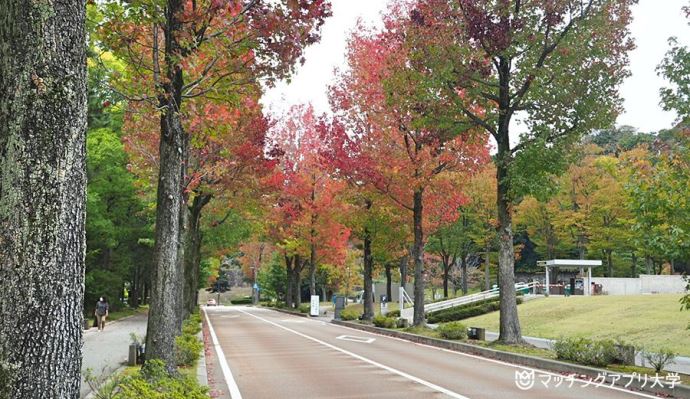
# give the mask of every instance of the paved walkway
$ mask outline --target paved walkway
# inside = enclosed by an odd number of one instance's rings
[[[128,348],[131,341],[130,334],[134,333],[140,336],[144,336],[146,332],[147,320],[147,314],[139,314],[120,320],[108,323],[103,331],[99,332],[95,327],[84,332],[84,337],[82,367],[82,375],[88,369],[101,380],[101,376],[108,376],[112,374],[118,369],[126,364],[128,355]],[[84,398],[91,393],[91,387],[82,380],[81,398]]]

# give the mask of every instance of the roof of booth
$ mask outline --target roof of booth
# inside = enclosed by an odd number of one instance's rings
[[[554,259],[552,260],[542,261],[538,262],[539,266],[553,267],[566,268],[585,268],[602,266],[602,260],[590,260],[568,259]]]

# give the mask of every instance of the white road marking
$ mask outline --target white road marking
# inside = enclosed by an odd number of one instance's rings
[[[284,326],[248,312],[241,309],[237,309],[238,311],[277,327],[312,341],[360,360],[403,377],[410,380],[447,395],[453,398],[460,399],[469,399],[469,398],[455,392],[401,371],[356,354],[336,346]]]
[[[369,338],[361,337],[346,335],[342,335],[335,338],[337,339],[356,342],[369,344],[375,341],[375,338]]]
[[[306,321],[302,320],[299,320],[285,319],[280,320],[283,322],[294,323],[303,323]]]
[[[227,360],[221,347],[207,313],[204,309],[204,312],[211,336],[213,345],[218,357],[221,367],[222,372],[225,379],[230,392],[231,399],[242,399],[242,396],[228,364]]]
[[[506,366],[532,371],[542,374],[554,376],[563,377],[563,374],[561,374],[544,370],[521,365],[514,364],[498,360],[447,349],[419,343],[415,343],[404,339],[366,331],[365,333],[379,336],[393,340],[411,343],[415,345],[450,353],[453,354],[472,358]],[[658,396],[656,396],[615,386],[614,386],[604,384],[600,386],[595,386],[598,388],[605,388],[630,394],[650,399],[658,399]],[[335,324],[331,324],[334,326],[354,331],[363,332],[364,331],[346,326]],[[574,376],[574,380],[586,382],[589,380]]]

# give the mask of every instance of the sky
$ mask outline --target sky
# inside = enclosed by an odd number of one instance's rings
[[[641,0],[633,9],[633,22],[630,28],[637,47],[630,54],[630,70],[632,74],[622,85],[620,92],[624,100],[625,111],[618,117],[617,124],[633,126],[642,132],[651,132],[671,127],[677,116],[673,113],[663,111],[659,103],[659,88],[666,84],[656,73],[655,69],[668,49],[667,39],[671,36],[677,36],[681,44],[690,45],[690,26],[681,11],[682,6],[688,4],[688,0]],[[369,24],[380,25],[380,13],[385,10],[387,0],[332,0],[333,16],[324,23],[321,41],[305,50],[305,64],[300,66],[290,82],[283,81],[267,91],[262,100],[269,113],[279,116],[293,105],[311,102],[318,113],[327,112],[329,108],[327,93],[328,85],[332,82],[335,68],[344,68],[347,38],[360,17]]]

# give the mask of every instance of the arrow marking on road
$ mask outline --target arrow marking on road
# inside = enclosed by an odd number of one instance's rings
[[[369,344],[375,341],[375,338],[360,337],[347,335],[342,335],[335,338],[337,339],[356,342]]]
[[[456,399],[469,399],[469,398],[460,394],[422,379],[372,360],[323,341],[284,326],[261,317],[240,309],[236,309],[240,312],[297,335],[352,357],[405,378],[425,386],[431,389],[442,393]]]

